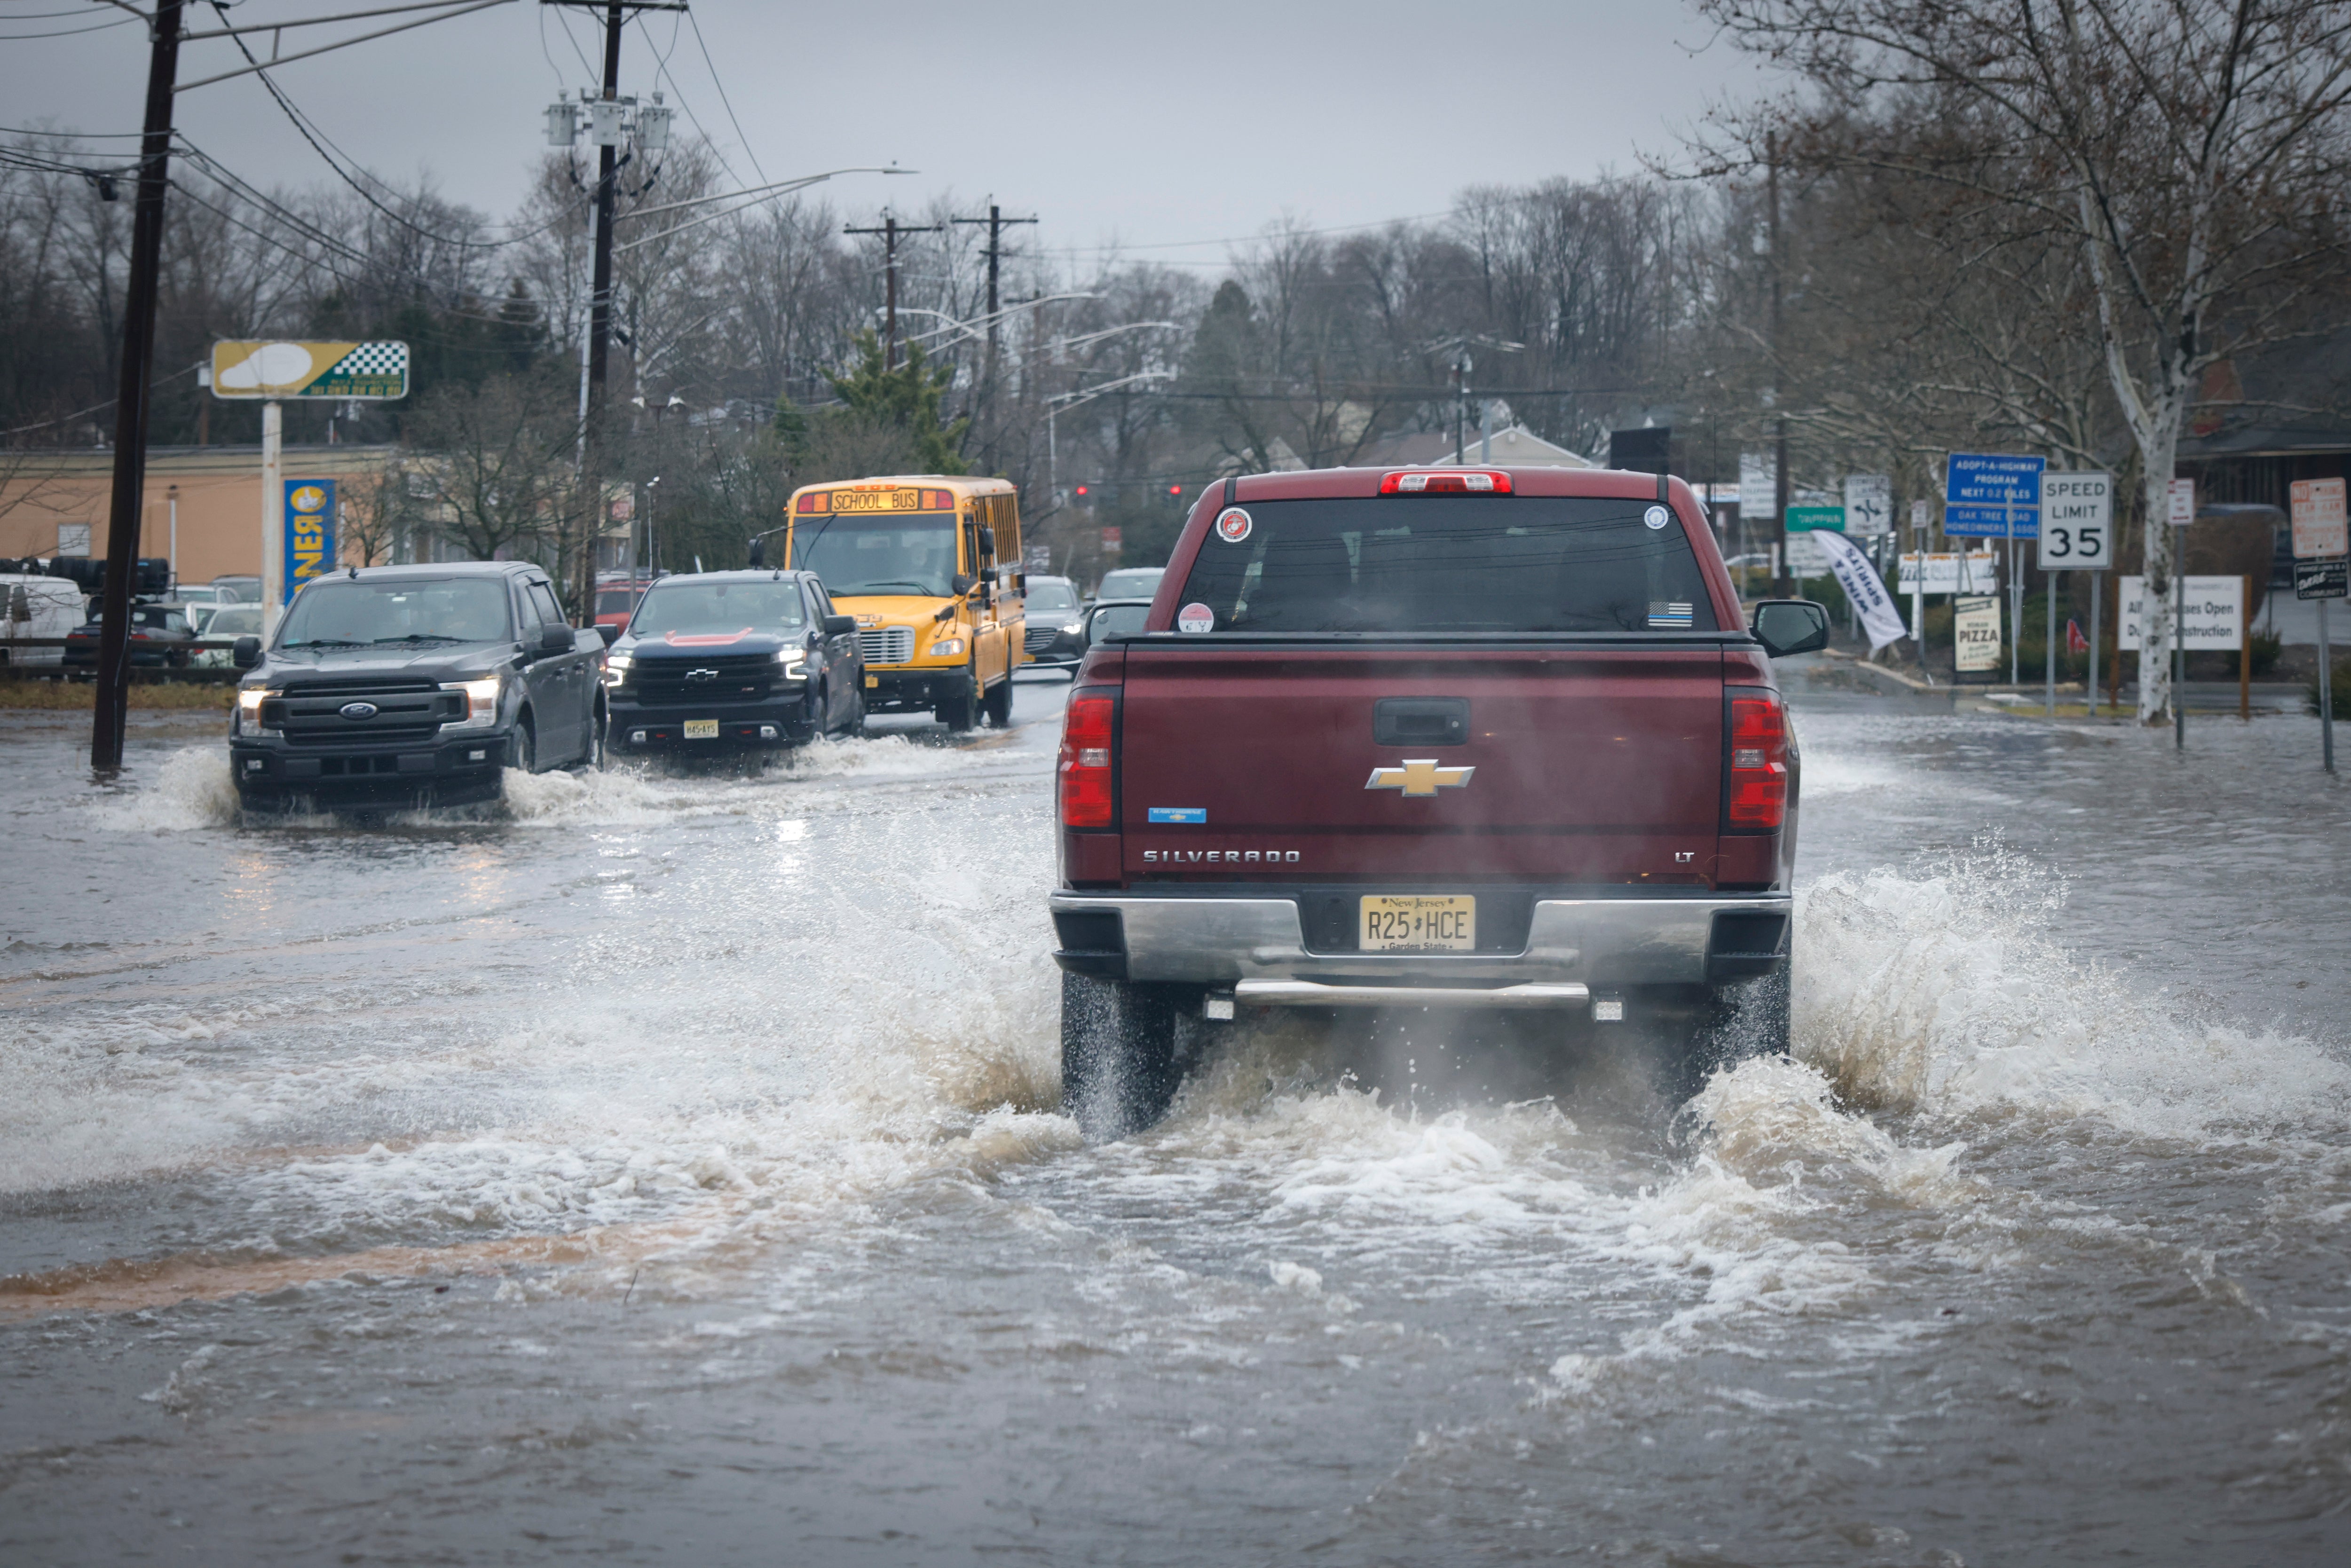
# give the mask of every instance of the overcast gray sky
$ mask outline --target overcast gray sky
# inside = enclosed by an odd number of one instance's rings
[[[1499,0],[1472,8],[1385,0],[1191,0],[1166,5],[1080,4],[1068,0],[901,0],[889,5],[696,0],[694,22],[649,12],[623,43],[622,92],[668,89],[750,183],[844,165],[899,162],[920,176],[838,180],[822,193],[852,211],[890,200],[909,210],[942,191],[1045,220],[1023,239],[1059,248],[1120,244],[1140,257],[1216,265],[1224,237],[1248,235],[1286,213],[1324,226],[1440,212],[1464,185],[1633,170],[1643,152],[1669,152],[1711,101],[1756,90],[1757,70],[1672,0]],[[594,80],[598,26],[586,10],[523,1],[280,68],[277,79],[343,150],[388,179],[429,175],[444,194],[503,217],[520,195],[550,99]],[[0,124],[116,133],[137,130],[147,57],[142,29],[101,0],[0,0]],[[306,187],[330,177],[250,77],[182,94],[180,128],[255,183]],[[399,0],[246,0],[230,13],[240,25],[372,9]],[[183,49],[183,82],[238,65],[232,43],[206,40]],[[289,31],[283,52],[402,19]],[[197,26],[216,26],[208,7],[190,7]]]

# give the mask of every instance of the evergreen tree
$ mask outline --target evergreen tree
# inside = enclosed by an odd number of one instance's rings
[[[943,397],[954,377],[951,366],[929,367],[919,345],[908,344],[905,363],[894,369],[885,368],[883,350],[876,335],[868,330],[855,340],[859,361],[846,376],[827,372],[828,381],[847,406],[843,413],[853,421],[901,429],[913,440],[923,471],[948,476],[967,471],[958,451],[969,423],[967,417],[945,425],[941,418]]]

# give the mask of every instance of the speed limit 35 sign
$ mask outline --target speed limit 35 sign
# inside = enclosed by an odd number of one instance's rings
[[[2112,510],[2112,475],[2099,472],[2044,473],[2041,479],[2039,563],[2044,570],[2111,570],[2113,549]]]

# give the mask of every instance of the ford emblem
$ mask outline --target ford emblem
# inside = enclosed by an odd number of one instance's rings
[[[346,719],[363,720],[376,716],[379,711],[376,705],[362,701],[355,701],[342,706],[339,711]]]

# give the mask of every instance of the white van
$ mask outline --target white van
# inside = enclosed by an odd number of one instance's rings
[[[86,603],[79,587],[69,580],[45,576],[0,574],[0,640],[17,638],[64,638],[86,622]],[[64,663],[64,647],[0,647],[0,665],[59,666]]]

